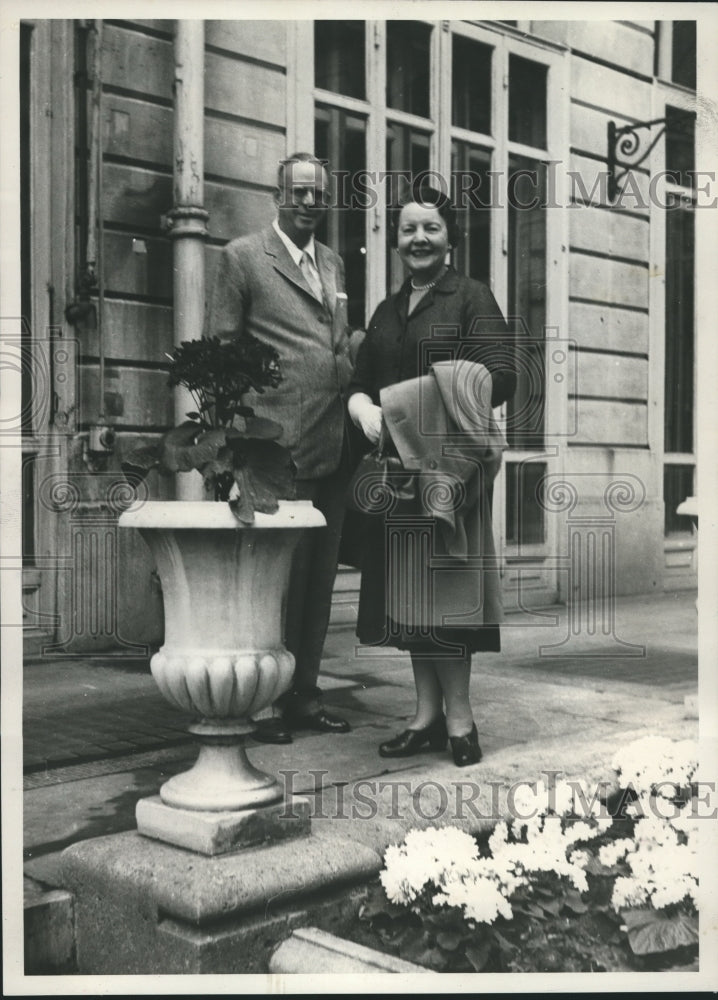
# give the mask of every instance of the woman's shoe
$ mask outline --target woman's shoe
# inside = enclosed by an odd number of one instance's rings
[[[386,758],[393,757],[405,757],[413,755],[421,751],[428,742],[431,751],[440,751],[445,749],[448,737],[445,717],[442,715],[427,726],[421,729],[407,729],[395,737],[381,744],[379,748],[379,755]]]
[[[470,732],[463,736],[449,736],[454,762],[457,766],[462,767],[477,763],[482,759],[482,753],[478,739],[478,734],[475,723]]]

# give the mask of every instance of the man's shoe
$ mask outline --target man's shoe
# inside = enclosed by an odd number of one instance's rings
[[[345,720],[331,714],[320,708],[317,712],[300,715],[291,715],[288,721],[293,729],[308,729],[323,733],[345,733],[351,730],[350,724]]]
[[[283,719],[276,717],[271,717],[264,719],[258,720],[254,723],[255,729],[251,734],[252,738],[262,743],[281,744],[288,744],[293,742],[291,734]]]

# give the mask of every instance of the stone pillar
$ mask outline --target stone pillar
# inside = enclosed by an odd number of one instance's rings
[[[205,300],[205,272],[204,245],[208,232],[206,226],[209,216],[203,206],[204,192],[204,26],[203,20],[178,20],[176,24],[174,80],[174,207],[168,215],[169,235],[174,243],[174,342],[176,346],[185,341],[199,339],[203,333]],[[198,471],[177,474],[176,494],[178,499],[202,499],[202,481]],[[175,388],[175,424],[187,420],[186,414],[195,408],[190,394],[183,386]]]

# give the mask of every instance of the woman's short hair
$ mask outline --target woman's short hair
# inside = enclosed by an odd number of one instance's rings
[[[448,195],[437,189],[422,183],[418,183],[418,178],[406,194],[400,198],[399,203],[391,209],[390,224],[390,241],[393,248],[397,248],[399,219],[402,208],[409,204],[415,203],[430,208],[436,208],[446,225],[449,243],[451,247],[456,247],[461,237],[461,230],[458,219],[458,214],[452,204]]]

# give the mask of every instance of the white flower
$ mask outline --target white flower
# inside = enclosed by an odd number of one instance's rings
[[[510,905],[498,886],[492,879],[477,872],[473,872],[462,877],[455,874],[448,878],[443,887],[445,904],[463,908],[466,918],[485,923],[493,923],[499,914],[510,920],[513,914]]]
[[[598,857],[600,863],[608,867],[615,865],[619,860],[623,860],[628,852],[636,849],[637,846],[632,839],[624,838],[602,846],[599,850]]]
[[[677,815],[669,818],[670,825],[676,830],[682,832],[690,837],[698,835],[698,800],[692,798],[678,811]]]
[[[687,843],[680,842],[677,832],[669,822],[652,815],[638,821],[634,829],[634,840],[608,845],[599,852],[599,860],[606,863],[625,854],[625,858],[631,873],[630,877],[617,879],[612,896],[612,904],[617,911],[622,907],[649,904],[657,910],[687,898],[695,900],[698,886],[698,864],[695,844],[688,835]]]
[[[637,793],[650,793],[654,786],[665,781],[670,781],[680,786],[688,785],[697,771],[698,763],[697,744],[693,740],[674,741],[666,737],[645,736],[618,751],[613,758],[612,767],[619,773],[622,787],[633,787]]]
[[[646,901],[648,893],[645,887],[641,885],[639,881],[630,877],[618,877],[615,882],[612,897],[612,906],[617,910],[627,907],[641,906]]]
[[[576,842],[590,840],[596,837],[597,833],[597,829],[582,821],[578,821],[570,825],[567,829],[565,833],[566,840],[570,842]]]

